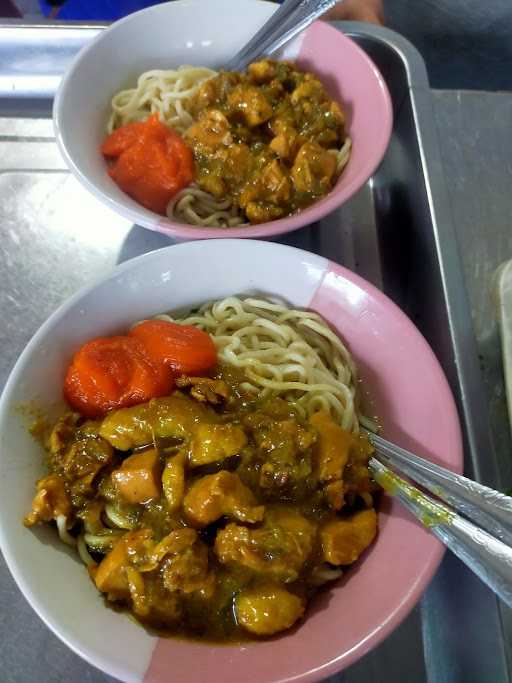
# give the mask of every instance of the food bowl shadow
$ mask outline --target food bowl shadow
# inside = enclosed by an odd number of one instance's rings
[[[116,266],[143,254],[148,253],[175,244],[176,240],[160,232],[148,230],[134,223],[127,233],[120,247],[116,260]]]

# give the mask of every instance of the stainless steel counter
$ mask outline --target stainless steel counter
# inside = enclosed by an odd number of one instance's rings
[[[26,193],[24,207],[8,202],[0,208],[2,219],[0,258],[3,281],[0,291],[1,330],[0,385],[2,385],[23,346],[41,322],[73,291],[119,262],[169,243],[165,237],[133,226],[111,213],[108,233],[99,227],[106,210],[89,197],[67,173],[53,143],[50,121],[0,119],[0,142],[2,149],[0,184],[7,184],[1,195]],[[434,91],[434,104],[444,169],[463,265],[492,422],[492,429],[503,487],[512,486],[512,454],[501,369],[499,337],[490,296],[491,275],[497,266],[512,255],[510,216],[512,212],[512,139],[509,132],[512,115],[512,94]],[[496,599],[452,557],[447,556],[421,603],[395,633],[375,651],[341,675],[330,680],[348,683],[388,683],[400,680],[409,683],[502,683],[507,654],[500,644],[477,630],[460,633],[465,625],[435,619],[444,600],[457,601],[459,616],[466,610],[484,610]],[[62,682],[76,681],[98,683],[113,680],[80,660],[52,635],[27,604],[0,559],[0,658],[3,683]],[[38,168],[38,160],[23,141],[27,125],[43,144],[40,182],[33,183],[34,174],[23,174],[23,163],[30,169]],[[408,633],[417,632],[423,622],[431,625],[423,630],[423,648]],[[40,232],[34,233],[27,207],[39,217]],[[70,207],[81,206],[87,201],[87,212],[73,211],[73,225],[68,224]],[[410,641],[411,647],[397,660],[396,646]],[[69,241],[75,239],[77,248],[71,261]],[[503,622],[510,622],[510,611],[501,610]],[[19,142],[15,148],[10,142],[15,133]],[[429,613],[429,620],[421,620],[422,613]],[[48,167],[63,173],[48,173]],[[54,270],[49,260],[60,265]],[[51,275],[59,270],[58,280]],[[7,172],[15,165],[16,173]]]
[[[0,328],[0,388],[18,355],[39,324],[70,294],[122,261],[170,243],[164,236],[135,227],[103,208],[69,176],[55,146],[49,119],[0,118],[0,278],[0,308],[3,324]],[[448,179],[448,199],[439,214],[449,224],[448,201],[456,227],[485,382],[483,407],[489,402],[496,454],[482,455],[469,459],[482,479],[509,487],[512,479],[512,460],[501,373],[499,341],[489,297],[490,276],[499,262],[510,256],[507,231],[512,144],[508,133],[512,101],[512,95],[446,92],[434,92],[434,108],[443,164],[431,163],[431,171]],[[496,610],[496,598],[454,559],[448,556],[422,601],[405,622],[381,646],[334,681],[349,683],[406,681],[410,683],[509,683],[507,641],[499,636],[504,624],[506,633],[512,633],[509,612]],[[77,658],[51,634],[27,605],[0,559],[0,681],[22,683],[112,680]],[[378,259],[373,204],[377,198],[384,209],[387,196],[377,178],[351,200],[335,235],[329,230],[296,233],[292,238],[309,249],[327,248],[343,255],[343,261],[382,287],[382,262]],[[19,97],[30,104],[31,115],[46,116],[49,96],[63,66],[56,58],[42,64],[37,54],[40,36],[26,43],[26,52],[16,68],[41,74],[42,81],[18,78]],[[425,243],[414,245],[414,239],[422,239],[421,233],[411,231],[407,212],[392,214],[390,228],[401,220],[400,233],[419,257],[414,267],[422,268],[421,259],[426,258]],[[66,60],[76,48],[77,33],[62,30],[63,41],[50,42]],[[19,116],[20,112],[9,108],[8,77],[0,85],[4,116]],[[463,287],[455,257],[450,277],[443,278],[455,294]],[[413,294],[418,306],[428,311],[429,294],[423,289]],[[472,336],[469,323],[456,332],[463,340]],[[450,240],[450,230],[439,228],[438,240]],[[429,131],[430,147],[435,146],[435,131]],[[400,274],[395,278],[403,286],[409,281]],[[405,303],[409,298],[407,289],[401,293]],[[398,246],[396,229],[392,246]],[[465,365],[463,356],[454,362]],[[403,203],[408,198],[394,194]],[[438,194],[445,189],[437,183]]]
[[[491,416],[491,427],[503,488],[508,490],[512,485],[512,445],[506,410],[498,329],[491,297],[491,278],[496,267],[506,260],[512,258],[512,135],[512,93],[494,93],[433,91],[445,176],[449,179],[452,214],[457,233],[481,364]]]

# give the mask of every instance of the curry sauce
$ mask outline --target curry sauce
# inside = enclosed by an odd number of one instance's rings
[[[283,399],[247,400],[241,388],[241,377],[219,366],[209,377],[180,377],[171,395],[110,412],[101,420],[87,420],[75,413],[67,413],[54,425],[47,444],[49,474],[38,482],[32,511],[25,519],[26,526],[56,520],[70,542],[76,542],[94,583],[112,605],[131,611],[140,622],[163,633],[220,641],[232,641],[273,635],[291,627],[303,617],[309,600],[325,583],[341,575],[341,569],[354,563],[375,537],[378,525],[372,496],[378,491],[367,470],[371,447],[366,438],[346,432],[323,411],[306,418]]]
[[[346,139],[344,114],[339,104],[331,99],[322,83],[315,75],[302,71],[291,62],[278,62],[266,59],[249,65],[247,72],[223,72],[203,84],[191,102],[190,111],[195,120],[186,133],[185,139],[194,151],[197,185],[218,199],[231,198],[244,211],[249,223],[259,223],[272,220],[295,212],[310,205],[332,189],[338,174],[337,155]]]

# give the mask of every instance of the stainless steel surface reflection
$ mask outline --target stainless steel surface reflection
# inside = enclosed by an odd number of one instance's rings
[[[289,235],[282,241],[322,254],[360,273],[390,295],[421,328],[443,365],[457,400],[466,440],[466,473],[491,486],[498,487],[509,439],[499,414],[492,411],[499,461],[488,431],[488,397],[499,385],[499,355],[494,351],[493,340],[477,323],[479,349],[491,362],[482,381],[463,275],[480,319],[497,339],[482,299],[483,275],[504,252],[509,238],[494,228],[493,243],[486,246],[473,217],[483,218],[480,196],[486,197],[477,166],[468,157],[468,131],[478,128],[490,141],[489,122],[493,117],[483,99],[473,105],[470,118],[463,117],[460,93],[435,94],[435,110],[421,57],[406,41],[390,31],[360,24],[346,24],[342,27],[374,58],[389,85],[395,112],[395,128],[389,150],[381,167],[364,189],[339,211],[320,224]],[[97,27],[67,26],[21,27],[14,22],[0,29],[0,157],[0,386],[28,340],[50,313],[71,294],[125,260],[172,243],[168,238],[132,225],[98,203],[67,172],[54,142],[49,114],[56,85],[73,55],[101,29]],[[421,603],[384,643],[331,682],[358,683],[508,683],[507,652],[509,611],[499,609],[493,595],[454,558],[447,556]],[[74,655],[42,624],[22,597],[2,561],[0,568],[0,655],[2,683],[63,682],[103,683],[112,680]],[[463,246],[460,259],[452,214],[466,231],[457,235]],[[506,146],[494,152],[494,164],[507,161]],[[501,100],[499,112],[509,111]],[[495,183],[504,183],[503,171]]]

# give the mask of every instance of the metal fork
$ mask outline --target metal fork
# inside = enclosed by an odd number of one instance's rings
[[[428,461],[402,448],[371,432],[365,432],[375,449],[375,454],[370,460],[369,465],[375,479],[386,491],[395,496],[406,508],[489,586],[507,605],[512,606],[512,498]],[[432,493],[435,499],[404,480],[394,470],[399,471]]]
[[[339,0],[285,0],[269,19],[253,37],[223,68],[228,71],[239,71],[244,69],[252,62],[264,55],[272,54],[336,4]]]

